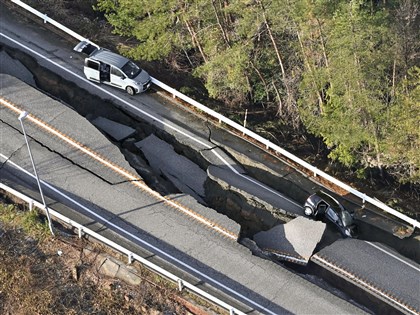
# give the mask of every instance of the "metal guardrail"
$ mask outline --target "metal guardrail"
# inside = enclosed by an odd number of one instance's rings
[[[313,173],[314,177],[319,176],[323,178],[337,186],[358,197],[362,200],[363,204],[367,202],[400,219],[415,227],[420,228],[420,222],[417,221],[379,201],[357,190],[322,171],[296,156],[250,130],[216,112],[209,108],[154,78],[151,79],[153,83],[173,95],[211,116],[217,119],[219,123],[223,123],[237,130],[264,145],[267,149],[269,148],[280,154],[303,167]],[[10,0],[14,3],[44,20],[44,23],[49,23],[55,26],[61,30],[81,41],[83,40],[91,42],[90,41],[61,24],[19,0]]]
[[[51,216],[77,229],[79,238],[84,234],[88,235],[116,250],[124,254],[128,257],[128,263],[130,264],[135,260],[152,270],[175,282],[178,286],[179,291],[181,291],[185,288],[198,295],[229,311],[231,315],[237,314],[238,315],[245,315],[245,313],[237,309],[188,282],[182,279],[160,267],[116,243],[95,232],[48,207]],[[22,200],[28,203],[30,211],[34,206],[44,211],[45,213],[44,205],[30,197],[25,195],[2,183],[0,183],[0,188],[12,194]]]

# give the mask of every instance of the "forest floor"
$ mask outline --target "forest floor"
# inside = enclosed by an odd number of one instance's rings
[[[420,198],[420,187],[399,184],[388,176],[380,176],[377,170],[366,170],[364,177],[354,170],[346,168],[339,164],[328,159],[329,151],[320,138],[316,138],[302,131],[298,132],[283,124],[276,119],[274,110],[254,109],[248,112],[247,127],[320,169],[370,196],[375,197],[392,207],[413,217],[418,220],[420,216],[420,209],[418,205]],[[25,2],[101,46],[115,51],[119,47],[125,47],[135,45],[136,41],[132,39],[123,38],[112,33],[112,28],[101,13],[92,9],[97,0],[26,0]],[[137,61],[145,70],[158,79],[237,122],[241,123],[245,113],[245,108],[233,109],[207,97],[205,89],[201,81],[194,77],[188,72],[169,62],[151,62]]]
[[[116,261],[127,261],[106,247],[77,237],[54,222],[55,237],[51,237],[45,217],[39,215],[36,210],[28,211],[26,206],[19,205],[17,200],[4,198],[0,203],[0,313],[5,315],[34,314],[53,315],[82,314],[125,314],[219,314],[216,309],[205,302],[186,293],[177,291],[177,286],[135,263],[129,266],[141,280],[137,285],[127,283],[117,278],[105,275],[98,266],[98,256],[112,257]]]

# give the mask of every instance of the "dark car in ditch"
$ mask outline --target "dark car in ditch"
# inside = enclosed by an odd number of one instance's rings
[[[340,204],[335,198],[323,191],[318,191],[308,197],[304,205],[304,211],[305,215],[310,216],[316,219],[325,219],[333,223],[339,230],[344,237],[356,237],[356,226],[354,223],[353,213],[351,213]]]

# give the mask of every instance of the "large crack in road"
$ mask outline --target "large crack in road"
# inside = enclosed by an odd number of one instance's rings
[[[202,182],[202,187],[195,187],[188,183],[178,184],[183,181],[180,174],[177,176],[153,167],[143,151],[136,145],[152,136],[172,147],[174,154],[181,156],[190,161],[191,165],[197,165],[205,174],[210,162],[203,156],[201,152],[218,149],[231,156],[229,152],[224,151],[222,147],[212,142],[211,129],[207,124],[207,141],[213,145],[212,147],[198,150],[185,143],[179,142],[176,136],[138,117],[134,117],[121,108],[117,106],[108,99],[103,99],[91,94],[73,82],[67,80],[38,63],[33,57],[19,50],[6,46],[1,46],[0,49],[16,62],[22,65],[32,75],[33,81],[28,83],[35,84],[35,88],[66,105],[95,125],[95,119],[102,118],[115,123],[132,128],[134,132],[128,137],[117,140],[107,131],[96,126],[98,130],[108,138],[110,142],[117,146],[127,161],[138,173],[148,186],[165,196],[183,193],[191,195],[200,203],[230,217],[241,225],[242,236],[251,237],[255,233],[262,230],[266,230],[283,221],[268,212],[264,213],[264,219],[256,217],[255,205],[250,207],[247,200],[230,191],[225,189],[206,176],[206,180]],[[67,157],[60,155],[76,165],[81,166]]]
[[[163,171],[158,171],[150,164],[150,159],[136,144],[153,136],[172,147],[174,153],[186,157],[206,173],[209,163],[203,156],[203,152],[215,149],[223,150],[223,147],[212,141],[211,127],[207,126],[208,131],[207,139],[214,147],[196,150],[185,143],[178,141],[177,137],[138,117],[134,118],[129,113],[113,104],[109,99],[101,99],[73,83],[64,79],[36,62],[32,57],[9,47],[2,47],[11,57],[23,64],[29,70],[33,77],[37,88],[70,107],[91,122],[100,117],[131,128],[135,131],[130,136],[116,141],[110,133],[98,128],[120,151],[131,165],[151,188],[166,196],[175,195],[183,192],[175,182],[179,178],[173,173],[168,174]],[[252,210],[259,207],[258,200],[253,198],[246,200],[234,191],[225,189],[207,176],[203,184],[204,198],[201,202],[227,215],[241,225],[243,241],[240,243],[250,248],[254,245],[245,243],[258,231],[266,230],[285,221],[269,211],[257,212]],[[266,258],[263,254],[253,251],[257,255]],[[74,164],[78,165],[63,155],[59,154]],[[190,190],[194,187],[190,185],[186,185]],[[287,220],[287,216],[282,219]]]

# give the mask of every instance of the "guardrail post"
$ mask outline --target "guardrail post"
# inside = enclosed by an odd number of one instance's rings
[[[47,16],[48,18],[47,14],[44,14],[44,18],[43,19],[45,25],[47,22]]]
[[[181,292],[183,289],[183,283],[181,279],[179,279],[177,280],[178,286],[178,290]]]
[[[233,308],[231,308],[230,311],[230,315],[234,315],[235,313]]]
[[[31,199],[29,202],[29,210],[32,211],[33,209],[34,201]]]
[[[128,264],[132,264],[133,260],[133,253],[129,253],[128,256]]]
[[[247,120],[247,115],[248,109],[246,109],[245,112],[243,124],[243,127],[246,128]],[[244,132],[243,131],[242,135],[246,134]]]
[[[365,207],[366,200],[367,196],[365,193],[363,193],[362,198],[362,209],[366,208]]]
[[[83,229],[82,226],[79,226],[78,229],[78,237],[81,238],[82,238],[82,233]]]

